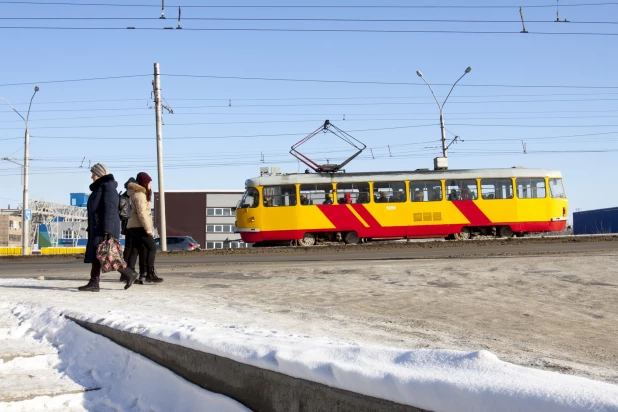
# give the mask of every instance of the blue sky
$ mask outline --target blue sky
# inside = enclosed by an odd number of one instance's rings
[[[121,183],[143,170],[156,177],[155,117],[151,99],[153,62],[161,64],[163,96],[175,114],[164,114],[165,189],[243,189],[245,179],[259,174],[259,166],[280,166],[285,173],[305,170],[289,153],[290,146],[319,127],[326,119],[369,146],[365,153],[347,166],[346,171],[410,170],[433,167],[433,158],[441,153],[438,108],[429,91],[414,72],[421,70],[441,101],[468,65],[473,70],[460,81],[444,108],[449,139],[458,134],[463,141],[449,148],[450,169],[523,166],[559,169],[563,174],[571,211],[617,206],[618,195],[608,188],[607,177],[613,177],[618,148],[618,83],[616,79],[616,36],[580,35],[545,35],[536,33],[618,33],[617,25],[577,23],[618,21],[618,4],[571,7],[565,2],[560,3],[560,17],[571,21],[556,23],[556,8],[551,0],[524,3],[527,34],[521,34],[518,3],[469,1],[466,6],[495,5],[507,8],[195,8],[201,1],[166,2],[166,20],[159,20],[160,2],[135,0],[126,3],[153,7],[118,7],[0,3],[0,27],[122,28],[133,25],[137,30],[70,30],[2,29],[0,94],[25,115],[35,83],[41,86],[30,112],[31,150],[30,198],[67,203],[71,192],[87,192],[91,181],[87,165],[103,161]],[[23,121],[2,102],[0,109],[0,156],[23,162]],[[23,194],[19,166],[0,160],[0,205],[17,206]],[[320,135],[308,149],[320,163],[345,157],[340,144]],[[188,20],[200,17],[216,18],[442,20],[430,22]],[[356,29],[362,32],[191,30],[195,28]],[[386,33],[367,30],[504,32],[508,34],[466,33]],[[266,2],[237,1],[226,5],[309,5],[312,3],[272,1]],[[343,5],[380,5],[374,1],[361,0],[316,4]],[[166,26],[176,27],[177,5],[182,4],[182,30],[162,30]],[[413,5],[458,5],[462,3],[419,1]],[[137,76],[103,80],[56,82],[49,81],[115,77]],[[42,20],[17,20],[16,17],[46,17]],[[247,78],[323,81],[251,80]],[[388,5],[408,5],[413,3],[390,1]],[[121,18],[125,20],[91,20],[95,18]]]

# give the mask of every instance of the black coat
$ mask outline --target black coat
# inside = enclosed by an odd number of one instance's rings
[[[118,209],[119,203],[119,196],[116,190],[118,185],[113,175],[109,174],[98,179],[90,185],[91,194],[88,200],[87,206],[88,218],[88,239],[84,261],[86,263],[91,263],[96,260],[96,251],[97,247],[104,239],[106,233],[117,239],[120,237],[120,221]]]

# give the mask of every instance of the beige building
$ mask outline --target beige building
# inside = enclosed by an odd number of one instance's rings
[[[0,247],[22,247],[22,217],[10,214],[0,214]]]

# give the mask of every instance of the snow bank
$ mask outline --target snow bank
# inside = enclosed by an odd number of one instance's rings
[[[52,397],[42,396],[33,399],[0,405],[0,409],[8,411],[31,411],[35,410],[66,411],[188,411],[193,410],[208,411],[243,412],[249,410],[233,400],[221,395],[212,393],[188,382],[166,369],[145,358],[119,346],[105,338],[90,332],[63,317],[58,311],[31,303],[14,307],[13,313],[21,322],[18,330],[25,336],[30,333],[34,338],[52,343],[58,350],[56,361],[52,366],[78,384],[91,391]],[[24,366],[34,358],[17,358],[11,361],[11,366],[17,374],[20,364]]]
[[[445,350],[418,350],[408,351],[385,347],[345,343],[333,338],[315,338],[231,324],[213,324],[200,319],[163,317],[150,307],[147,315],[120,308],[100,314],[94,305],[64,312],[72,317],[228,358],[236,361],[319,383],[433,411],[511,411],[536,410],[549,412],[580,411],[618,411],[618,386],[573,376],[527,368],[503,362],[488,351],[468,352]],[[158,381],[151,387],[146,386],[139,400],[129,395],[111,395],[123,393],[127,386],[146,382],[157,366],[140,357],[130,358],[108,340],[85,338],[86,331],[60,317],[56,310],[44,308],[32,303],[24,302],[15,306],[14,312],[22,321],[29,322],[36,336],[50,340],[71,356],[64,359],[66,370],[83,381],[95,379],[92,384],[102,386],[101,379],[109,387],[110,399],[116,399],[114,407],[129,407],[145,401],[161,410],[193,410],[196,405],[192,399],[199,398],[197,387]],[[97,371],[96,379],[87,375],[91,369]],[[217,402],[215,395],[202,395]],[[190,402],[180,409],[178,402]]]

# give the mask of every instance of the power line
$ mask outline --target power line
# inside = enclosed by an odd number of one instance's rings
[[[520,31],[475,31],[453,30],[397,30],[375,29],[327,29],[275,28],[193,28],[183,27],[182,32],[194,31],[217,32],[283,32],[288,33],[292,32],[307,33],[375,33],[408,34],[420,33],[427,34],[464,34],[487,35],[521,35]],[[9,30],[57,30],[80,31],[117,31],[130,30],[153,31],[157,30],[176,31],[171,28],[137,27],[133,26],[125,27],[79,27],[57,26],[0,26],[0,29]],[[525,35],[574,36],[618,36],[618,33],[588,32],[551,32],[527,31]]]
[[[369,84],[403,86],[426,86],[425,83],[415,82],[400,82],[368,81],[338,80],[316,79],[282,78],[252,77],[238,76],[197,75],[190,74],[162,74],[162,76],[173,77],[198,78],[224,79],[235,80],[275,81],[290,82],[313,83],[331,83],[354,84]],[[470,84],[464,83],[457,86],[460,87],[493,87],[516,88],[556,88],[579,89],[618,89],[618,86],[591,86],[569,85],[519,85],[497,84]],[[436,86],[452,86],[452,84],[440,83],[435,83]]]
[[[215,9],[219,8],[240,9],[246,8],[261,9],[273,8],[280,9],[502,9],[517,8],[521,7],[526,8],[555,8],[556,4],[543,4],[539,5],[533,4],[524,5],[518,4],[516,5],[408,5],[168,5],[168,7],[173,8],[179,7],[184,8],[205,8]],[[98,7],[132,7],[159,8],[159,5],[106,3],[55,2],[25,1],[9,1],[1,0],[0,4],[39,5],[85,6]],[[588,7],[611,6],[618,5],[618,2],[599,2],[595,3],[582,3],[560,4],[561,7]]]
[[[106,80],[112,80],[128,78],[145,77],[152,77],[152,74],[137,74],[135,75],[113,76],[104,77],[86,78],[77,79],[55,80],[42,81],[34,82],[12,83],[0,84],[0,87],[11,86],[31,85],[40,84],[62,83],[73,82],[91,81]]]
[[[186,17],[182,20],[189,21],[221,21],[226,22],[230,21],[251,22],[330,22],[373,23],[412,23],[416,22],[429,23],[460,23],[501,24],[505,23],[512,24],[520,24],[521,20],[481,20],[459,19],[371,19],[349,18],[247,18],[225,17]],[[159,21],[160,17],[63,17],[56,16],[52,17],[0,17],[0,20],[7,20],[28,21],[32,20],[43,21],[65,20],[68,21]],[[618,22],[614,21],[568,21],[572,24],[585,24],[616,25]],[[555,20],[527,20],[526,23],[550,24],[556,24]]]

